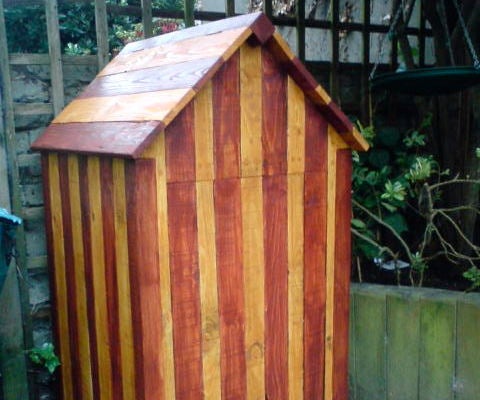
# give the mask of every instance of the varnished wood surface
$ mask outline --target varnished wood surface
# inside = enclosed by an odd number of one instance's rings
[[[159,131],[163,130],[163,125],[158,123],[158,121],[146,121],[142,122],[92,122],[85,124],[76,122],[61,124],[51,124],[35,142],[31,149],[43,151],[51,149],[52,145],[56,150],[79,154],[100,154],[110,156],[123,156],[127,155],[133,157],[142,153],[145,148],[149,145]]]
[[[246,46],[232,56],[190,102],[184,105],[165,131],[151,137],[149,146],[133,161],[109,157],[60,156],[60,163],[53,163],[55,185],[69,188],[56,199],[61,214],[52,216],[58,242],[51,252],[62,255],[71,251],[74,256],[61,258],[75,270],[71,277],[65,277],[63,289],[55,293],[67,302],[61,308],[67,340],[63,350],[81,362],[66,372],[80,378],[64,390],[93,399],[208,398],[342,399],[346,389],[343,375],[337,378],[335,369],[345,372],[346,331],[344,320],[349,304],[336,301],[346,290],[348,237],[337,237],[349,227],[348,205],[349,149],[344,136],[338,134],[301,85],[280,66],[266,48]],[[90,364],[78,353],[89,350]],[[81,321],[87,320],[86,330],[80,330]],[[65,298],[75,292],[75,303]],[[74,237],[83,244],[77,248]]]
[[[244,328],[245,324],[242,241],[241,187],[239,179],[218,179],[214,184],[216,241],[217,253],[218,283],[220,328],[222,391],[222,398],[245,398],[246,392],[246,369]]]
[[[240,86],[239,77],[239,55],[237,52],[219,71],[213,82],[213,108],[215,111],[213,117],[213,129],[215,133],[214,139],[215,153],[215,172],[217,179],[238,177],[240,172],[240,104],[238,100],[238,94]]]
[[[143,400],[163,397],[164,384],[161,368],[164,351],[159,345],[162,334],[162,324],[158,249],[156,173],[154,160],[147,159],[128,163],[125,170],[129,264],[132,306],[134,310],[132,317],[134,331],[135,359],[137,386],[136,398]]]
[[[350,223],[351,215],[351,177],[352,169],[351,152],[347,149],[337,150],[336,191],[336,198],[335,217],[336,225],[335,248],[335,294],[334,312],[333,365],[333,400],[341,400],[348,397],[348,335],[347,330],[349,318],[349,298],[351,251]]]
[[[61,124],[34,143],[33,148],[40,150],[48,149],[73,152],[118,155],[136,158],[151,142],[151,135],[156,135],[175,118],[178,114],[207,83],[224,70],[223,65],[243,47],[253,46],[270,55],[267,69],[258,67],[250,73],[249,77],[261,77],[265,81],[273,80],[264,74],[272,74],[274,69],[280,74],[289,74],[310,100],[317,105],[326,118],[355,150],[366,150],[368,145],[341,111],[293,53],[265,16],[261,14],[252,14],[179,31],[127,45],[124,50],[107,65],[81,95],[72,101],[54,120],[54,124]],[[101,125],[94,125],[103,122],[116,122],[128,125],[121,133],[103,130]],[[130,122],[156,121],[150,132],[143,131],[141,126],[133,127]],[[79,129],[84,133],[78,139],[72,123],[86,126]],[[271,108],[271,112],[284,112],[282,108]],[[280,96],[274,90],[266,96]],[[142,130],[142,134],[137,134],[136,129]],[[263,90],[269,90],[267,83]],[[240,85],[236,86],[238,96]]]
[[[286,100],[287,96],[287,75],[276,63],[270,52],[262,48],[262,101],[263,117],[262,121],[263,165],[263,171],[264,175],[270,175],[285,174],[287,171],[287,104]]]

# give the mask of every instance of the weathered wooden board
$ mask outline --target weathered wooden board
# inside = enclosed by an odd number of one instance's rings
[[[385,353],[386,355],[384,328],[386,322],[385,295],[367,292],[357,291],[354,296],[356,318],[355,323],[356,342],[355,349],[356,394],[358,399],[384,400],[386,396],[386,383],[385,372],[386,366]]]
[[[458,299],[457,304],[456,337],[456,372],[454,385],[455,393],[455,399],[461,400],[474,399],[480,392],[480,381],[478,378],[478,372],[480,369],[480,359],[478,356],[478,347],[480,335],[480,299],[478,294],[470,294]]]
[[[444,298],[441,303],[435,297],[434,293],[423,298],[421,302],[420,321],[420,353],[419,376],[419,400],[435,399],[440,400],[448,400],[453,399],[453,379],[455,368],[455,360],[454,353],[455,345],[454,326],[455,316],[455,302],[452,295],[450,301]]]
[[[407,295],[403,295],[399,293],[393,293],[386,296],[386,311],[387,319],[386,332],[388,336],[386,359],[387,400],[404,400],[417,398],[419,389],[418,385],[420,326],[420,305],[418,296]]]

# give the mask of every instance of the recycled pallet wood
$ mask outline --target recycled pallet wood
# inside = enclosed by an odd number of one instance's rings
[[[349,240],[351,149],[366,149],[367,145],[345,116],[296,59],[262,14],[254,14],[173,33],[128,46],[55,120],[33,147],[43,153],[50,251],[55,271],[53,278],[56,291],[56,316],[61,358],[65,360],[62,377],[64,398],[89,399],[215,398],[343,399],[348,391],[347,381],[350,238]],[[191,50],[210,41],[223,44],[202,54]],[[166,68],[176,73],[162,75]]]

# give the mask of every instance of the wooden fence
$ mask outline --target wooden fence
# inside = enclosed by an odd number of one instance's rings
[[[40,273],[46,275],[48,270],[46,254],[30,254],[27,245],[33,234],[27,227],[33,221],[39,225],[43,218],[43,208],[41,204],[31,207],[25,200],[26,185],[21,185],[21,170],[27,168],[39,170],[38,160],[26,150],[19,155],[19,133],[17,120],[25,117],[42,116],[46,124],[60,111],[68,100],[65,88],[67,68],[72,65],[94,65],[99,70],[109,61],[108,32],[107,18],[108,14],[137,16],[142,20],[145,37],[152,36],[152,18],[164,17],[184,19],[186,26],[193,25],[196,20],[205,21],[220,19],[237,13],[240,1],[224,0],[224,11],[194,10],[194,0],[185,0],[184,10],[180,12],[167,12],[152,8],[152,0],[141,0],[142,7],[124,6],[101,0],[0,0],[0,206],[6,207],[25,219],[25,225],[19,228],[17,234],[17,279],[11,280],[18,285],[18,290],[13,290],[20,313],[10,309],[10,319],[17,327],[23,327],[24,336],[23,347],[29,348],[33,346],[32,322],[38,315],[38,309],[32,306],[29,295],[31,275]],[[350,18],[344,12],[346,5],[345,0],[331,0],[329,12],[319,18],[309,16],[309,8],[314,1],[297,0],[295,9],[287,15],[277,15],[272,0],[264,0],[263,10],[277,26],[294,28],[295,34],[294,45],[300,58],[304,60],[314,75],[326,77],[320,81],[326,86],[333,98],[340,99],[342,73],[353,71],[360,76],[361,86],[355,111],[344,107],[347,112],[356,112],[366,122],[368,114],[368,76],[378,56],[372,50],[372,39],[387,35],[388,21],[371,20],[370,11],[380,3],[366,0],[354,4],[359,4],[359,16]],[[16,7],[34,4],[45,8],[49,54],[8,54],[8,50],[4,13],[4,7]],[[62,54],[58,10],[58,3],[77,3],[90,2],[95,9],[97,52],[96,56],[66,56]],[[12,83],[12,69],[21,66],[48,66],[50,79],[49,100],[26,103],[15,100],[15,89]],[[309,41],[317,32],[328,32],[329,59],[321,61],[308,58]],[[421,17],[415,24],[408,27],[406,32],[418,42],[420,66],[425,63],[425,47],[430,33]],[[359,57],[354,63],[342,59],[342,39],[350,34],[361,35]],[[385,62],[397,64],[396,44],[394,40],[384,52],[392,54]],[[27,385],[24,379],[25,373],[18,373],[17,378]],[[22,352],[22,346],[16,341],[16,351]],[[392,7],[399,4],[397,0],[391,0]],[[35,189],[41,198],[41,189]]]
[[[478,354],[480,343],[480,294],[467,294],[435,289],[398,288],[378,285],[353,284],[351,296],[350,340],[350,400],[471,400],[478,399],[480,395],[480,358]]]

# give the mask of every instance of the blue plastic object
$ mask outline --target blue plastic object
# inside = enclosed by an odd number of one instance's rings
[[[8,212],[6,209],[0,208],[0,292],[2,291],[3,285],[8,271],[8,267],[11,259],[15,236],[15,226],[22,224],[22,219]]]

